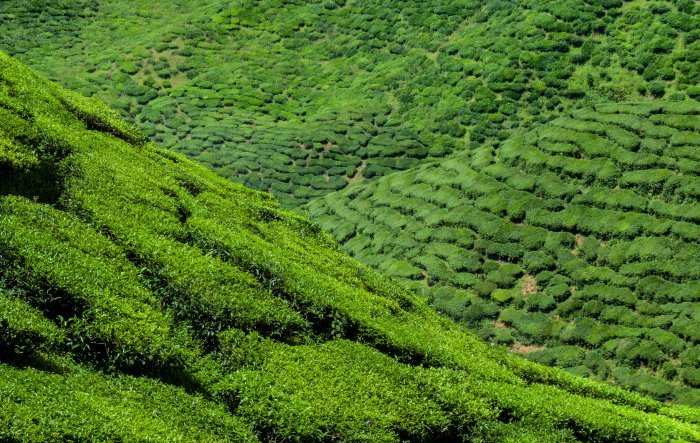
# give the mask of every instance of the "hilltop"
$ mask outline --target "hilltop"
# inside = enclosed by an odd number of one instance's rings
[[[306,206],[310,216],[335,237],[354,257],[391,275],[425,296],[435,308],[468,325],[486,340],[506,346],[534,361],[566,368],[571,373],[614,382],[662,399],[700,406],[700,206],[700,103],[692,101],[650,102],[604,104],[578,110],[493,147],[486,146],[440,161],[331,194]]]
[[[256,189],[273,192],[286,207],[294,207],[347,186],[444,158],[452,153],[502,141],[536,123],[546,122],[583,104],[662,98],[673,100],[700,96],[700,6],[692,0],[659,1],[631,0],[483,1],[479,0],[361,1],[224,0],[163,2],[154,0],[49,1],[9,0],[0,3],[0,49],[10,52],[48,77],[87,96],[96,95],[129,118],[160,145],[193,158],[227,178]]]
[[[226,181],[181,156],[152,145],[145,136],[100,103],[61,88],[0,53],[0,399],[0,439],[6,441],[181,440],[204,441],[614,441],[700,441],[697,410],[662,403],[527,361],[486,343],[433,312],[419,297],[341,252],[335,242],[306,219],[281,209],[272,197]]]

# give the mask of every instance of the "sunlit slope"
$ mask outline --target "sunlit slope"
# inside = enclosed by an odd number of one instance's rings
[[[590,440],[623,441],[700,440],[697,411],[667,406],[643,397],[528,362],[485,343],[436,314],[411,293],[340,252],[333,241],[305,219],[284,211],[267,195],[235,185],[180,157],[146,143],[141,135],[105,107],[57,87],[6,56],[0,55],[0,410],[0,439],[8,441],[457,441]]]
[[[458,0],[397,1],[181,0],[170,2],[146,0],[61,1],[8,0],[0,3],[0,49],[10,52],[52,79],[86,95],[94,94],[137,122],[140,128],[164,146],[198,160],[226,177],[254,188],[273,192],[286,206],[294,206],[357,182],[414,167],[427,160],[443,158],[453,152],[508,138],[512,132],[530,128],[533,122],[544,122],[584,102],[635,100],[645,97],[700,97],[700,5],[690,0],[664,1],[579,0],[535,1]]]
[[[389,274],[427,295],[434,307],[463,322],[485,339],[506,345],[538,362],[567,368],[570,372],[616,382],[661,398],[700,405],[700,173],[700,103],[694,102],[651,102],[603,105],[575,112],[503,143],[495,149],[488,147],[348,189],[309,204],[308,213],[356,258]]]

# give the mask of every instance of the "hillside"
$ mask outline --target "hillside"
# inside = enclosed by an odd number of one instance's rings
[[[144,136],[98,102],[64,90],[0,52],[0,399],[0,440],[7,441],[449,441],[700,441],[698,410],[672,406],[530,362],[485,343],[430,310],[420,298],[339,251],[336,243],[309,221],[281,209],[271,196],[233,184],[180,156],[148,144]]]
[[[122,1],[7,0],[0,3],[0,48],[14,55],[57,82],[89,96],[94,94],[122,112],[161,145],[189,156],[230,179],[256,189],[273,192],[286,207],[293,207],[355,183],[446,157],[453,152],[501,141],[537,122],[546,122],[580,104],[652,98],[680,99],[700,96],[700,6],[695,1],[597,0],[516,1],[446,0],[411,1],[325,0],[301,2],[294,0]]]
[[[307,205],[308,213],[359,260],[392,275],[425,296],[439,310],[464,323],[486,340],[507,346],[537,362],[564,367],[571,373],[613,382],[663,399],[700,406],[700,159],[700,103],[692,101],[676,102],[650,101],[640,103],[604,104],[574,112],[505,142],[495,148],[487,146],[336,193]]]

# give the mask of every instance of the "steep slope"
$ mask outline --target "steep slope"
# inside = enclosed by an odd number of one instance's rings
[[[426,295],[436,308],[467,324],[483,338],[509,346],[536,361],[568,368],[570,372],[614,381],[660,398],[700,405],[700,251],[700,102],[651,102],[605,105],[581,110],[509,140],[495,149],[486,147],[333,194],[310,204],[307,212],[361,261],[376,267]]]
[[[156,148],[104,106],[51,84],[10,58],[0,53],[0,163],[2,183],[0,203],[0,439],[4,441],[184,440],[197,441],[534,441],[700,441],[698,411],[672,406],[532,363],[487,344],[434,313],[418,297],[340,252],[333,241],[307,220],[282,210],[270,196],[235,185],[175,154]]]
[[[655,97],[680,98],[700,95],[700,4],[691,0],[659,1],[584,0],[530,1],[471,0],[371,1],[222,0],[165,2],[153,0],[61,1],[8,0],[0,3],[0,48],[14,54],[50,78],[88,95],[95,94],[128,116],[135,116],[140,127],[162,145],[196,159],[228,178],[254,188],[273,192],[285,206],[294,206],[352,183],[415,167],[427,159],[440,159],[453,152],[508,138],[512,131],[529,128],[533,122],[545,122],[582,102],[617,101]]]

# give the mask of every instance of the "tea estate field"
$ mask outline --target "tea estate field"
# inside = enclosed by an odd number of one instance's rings
[[[354,257],[391,275],[423,294],[434,307],[476,330],[483,339],[506,346],[532,360],[566,368],[569,372],[615,383],[663,399],[700,406],[700,122],[700,104],[692,101],[678,102],[647,101],[642,103],[604,104],[574,112],[493,147],[487,146],[329,195],[306,206],[309,215],[336,238]]]
[[[633,0],[480,1],[472,0],[349,1],[243,0],[173,1],[7,0],[0,3],[0,47],[54,80],[83,94],[102,99],[137,125],[161,146],[185,154],[230,179],[256,189],[272,192],[287,207],[294,207],[346,186],[417,166],[468,149],[493,144],[585,104],[660,98],[679,100],[700,95],[700,5],[692,0],[659,1]]]
[[[700,416],[695,408],[665,404],[647,397],[527,361],[499,347],[490,346],[429,308],[425,301],[392,280],[347,256],[329,236],[303,217],[281,209],[272,196],[237,185],[178,155],[150,144],[144,135],[96,100],[88,99],[53,84],[0,52],[0,441],[127,441],[328,442],[333,441],[412,442],[445,441],[592,441],[619,442],[700,441]]]

